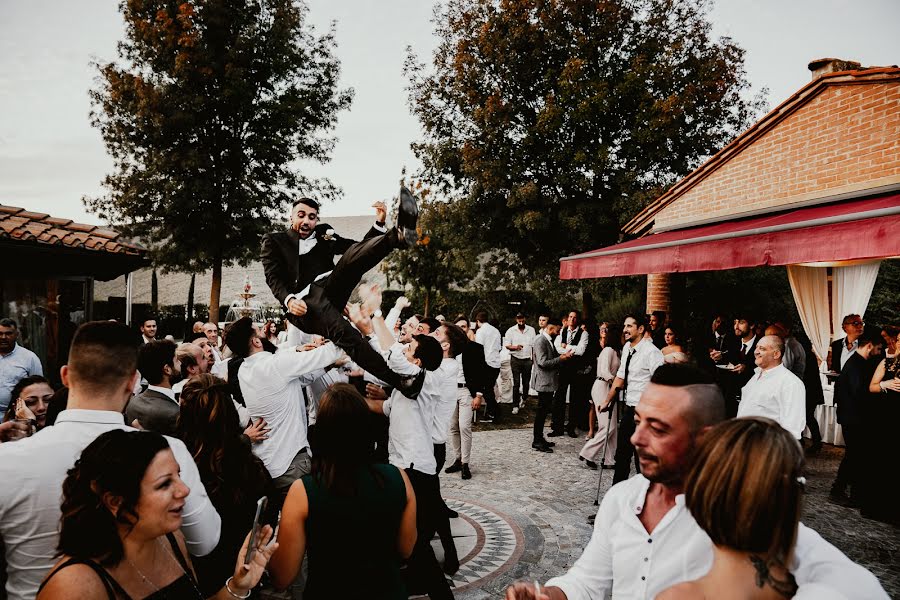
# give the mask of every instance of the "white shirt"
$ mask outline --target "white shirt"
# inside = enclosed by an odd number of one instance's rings
[[[427,372],[422,388],[416,399],[410,399],[395,389],[389,399],[382,403],[383,413],[390,418],[388,450],[390,464],[402,469],[412,469],[428,475],[436,475],[436,463],[431,433],[433,428],[434,410],[434,400],[440,397],[440,376],[434,377],[435,372]],[[404,353],[404,346],[398,342],[391,346],[387,359],[388,366],[397,373],[406,374],[418,373],[420,369],[407,360]]]
[[[536,335],[534,328],[528,325],[525,326],[524,330],[520,330],[518,325],[514,325],[506,331],[504,342],[504,346],[513,345],[522,345],[522,349],[510,352],[511,356],[520,359],[531,359],[531,347]]]
[[[677,496],[675,505],[656,526],[652,533],[648,533],[639,519],[651,483],[641,475],[637,475],[612,487],[604,497],[596,517],[593,534],[582,555],[565,575],[551,579],[545,585],[561,587],[569,600],[605,600],[611,594],[617,600],[650,599],[674,584],[699,578],[706,574],[713,564],[713,544],[684,505],[684,495]],[[807,586],[823,585],[851,598],[888,599],[886,594],[876,578],[864,568],[852,562],[837,549],[801,523],[799,527],[794,560],[790,568],[802,592],[807,593]]]
[[[554,346],[561,355],[571,350],[575,356],[582,356],[586,350],[589,339],[589,336],[586,332],[582,331],[578,343],[573,347],[571,343],[567,343],[565,349],[562,345],[562,341],[563,337],[562,332],[557,336]],[[566,339],[571,340],[579,332],[579,327],[574,330],[568,329]]]
[[[759,367],[755,368],[754,375],[741,391],[741,398],[737,413],[738,417],[760,416],[769,418],[777,422],[799,440],[806,425],[806,396],[803,382],[780,363],[775,367],[764,371]]]
[[[264,418],[271,430],[267,439],[253,445],[253,451],[262,461],[274,479],[285,473],[299,451],[309,447],[307,435],[307,411],[304,405],[303,387],[323,375],[323,369],[336,361],[341,355],[341,350],[332,343],[327,343],[313,350],[297,352],[292,348],[280,350],[274,354],[262,351],[245,358],[238,371],[239,384],[248,410],[252,418]]]
[[[626,383],[625,398],[627,406],[633,407],[637,406],[641,396],[656,369],[665,362],[661,352],[653,343],[651,339],[642,338],[636,345],[632,346],[630,341],[626,343],[622,351],[621,362],[615,377],[625,380],[626,363],[628,367],[628,378]],[[633,348],[634,352],[629,363],[628,357]]]
[[[478,328],[475,335],[475,341],[481,344],[484,348],[486,362],[489,367],[496,368],[500,368],[501,364],[501,360],[500,353],[502,345],[502,339],[498,330],[489,323],[483,323]]]
[[[439,395],[436,400],[433,415],[432,440],[433,444],[445,444],[448,438],[450,425],[458,397],[458,381],[461,370],[460,363],[454,358],[445,357],[437,370],[426,375],[426,380],[432,375],[436,385],[436,390]]]
[[[5,545],[8,577],[6,587],[10,600],[33,599],[42,580],[56,561],[62,482],[84,448],[104,432],[116,429],[137,431],[125,425],[122,414],[115,411],[71,409],[60,412],[54,426],[47,427],[28,438],[11,443],[0,444],[0,488],[0,537]],[[166,437],[181,470],[180,477],[190,489],[183,512],[182,530],[191,554],[206,555],[216,547],[220,537],[221,519],[209,499],[194,461],[183,442],[174,438]]]
[[[840,363],[842,370],[850,356],[858,350],[859,340],[857,339],[850,343],[850,349],[847,348],[846,337],[842,342],[843,346],[841,354]]]
[[[148,390],[152,390],[164,395],[177,404],[180,402],[176,399],[176,394],[180,394],[183,388],[190,379],[182,379],[177,382],[170,388],[165,388],[154,385],[148,385]]]

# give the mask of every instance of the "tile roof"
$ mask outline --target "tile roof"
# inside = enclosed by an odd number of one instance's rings
[[[52,217],[48,214],[29,211],[22,208],[0,204],[0,239],[5,238],[26,242],[60,246],[110,253],[133,255],[146,255],[146,249],[133,243],[125,241],[118,232],[104,227],[78,223],[65,219]]]
[[[637,234],[647,229],[656,214],[698,183],[713,173],[715,170],[817,95],[829,85],[856,85],[900,80],[900,68],[892,67],[873,67],[828,73],[817,77],[808,83],[711,157],[696,169],[676,183],[671,188],[648,205],[620,229],[624,234]],[[832,59],[820,59],[826,61]]]

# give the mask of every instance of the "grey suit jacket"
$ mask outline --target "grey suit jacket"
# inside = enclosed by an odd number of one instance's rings
[[[539,334],[536,338],[532,348],[534,363],[532,371],[531,388],[539,392],[555,392],[558,387],[559,369],[561,362],[559,355],[553,345],[543,334]]]
[[[176,423],[180,410],[179,405],[168,397],[157,391],[149,389],[132,397],[125,409],[125,418],[126,424],[130,425],[134,419],[138,420],[144,429],[156,432],[165,435],[176,437]]]

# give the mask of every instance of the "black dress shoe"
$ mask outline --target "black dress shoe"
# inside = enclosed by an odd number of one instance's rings
[[[460,566],[457,553],[454,546],[452,551],[445,554],[442,570],[448,575],[453,575],[458,571]]]
[[[545,443],[537,442],[532,443],[532,448],[541,452],[550,453],[554,452],[550,446]]]
[[[450,474],[458,472],[462,469],[462,462],[458,459],[443,472]]]
[[[462,464],[462,472],[461,477],[463,480],[467,480],[472,478],[472,475],[470,470],[468,464]]]
[[[588,467],[593,470],[597,470],[598,469],[598,465],[594,462],[589,460],[584,461],[587,466]]]
[[[569,430],[567,433],[568,436],[572,438],[577,438],[578,436],[578,435],[575,430]]]
[[[555,442],[544,441],[545,442],[543,443],[549,447],[555,447]]]
[[[422,369],[417,375],[402,377],[400,383],[396,388],[405,396],[411,399],[415,399],[421,390],[425,379],[426,370]]]
[[[559,437],[564,435],[566,434],[562,431],[556,431],[554,430],[547,434],[547,437]]]
[[[417,224],[419,212],[416,199],[405,186],[401,186],[399,197],[399,202],[397,224],[398,237],[401,244],[406,247],[411,247],[418,241]]]
[[[455,519],[459,517],[459,516],[458,512],[453,510],[448,507],[445,506],[445,513],[448,519]]]

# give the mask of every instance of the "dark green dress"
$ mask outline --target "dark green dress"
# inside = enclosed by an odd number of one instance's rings
[[[309,513],[306,524],[309,573],[304,595],[308,600],[323,599],[407,599],[407,594],[400,577],[400,556],[396,548],[401,516],[406,504],[405,485],[398,469],[392,465],[377,464],[359,470],[357,477],[357,494],[351,497],[342,497],[327,491],[309,474],[301,478],[308,497]]]

